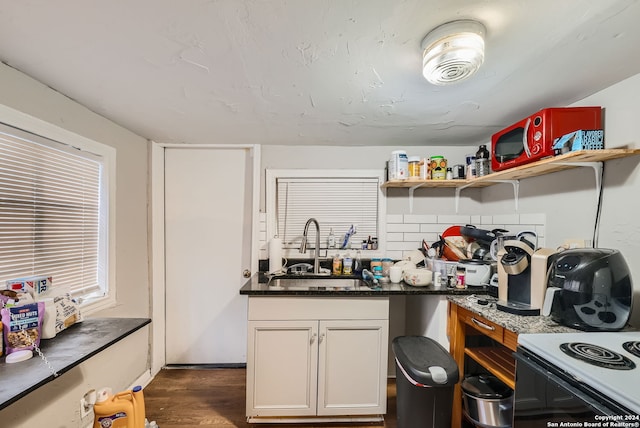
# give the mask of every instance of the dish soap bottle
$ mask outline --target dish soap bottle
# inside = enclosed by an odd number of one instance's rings
[[[355,275],[360,276],[362,272],[363,268],[362,266],[361,251],[357,249],[355,258],[353,264],[353,270]]]
[[[342,263],[343,261],[339,254],[336,254],[333,259],[332,268],[332,274],[335,275],[341,275],[342,273]]]
[[[331,227],[327,240],[327,248],[332,249],[330,248],[335,248],[335,236],[333,232],[333,230]]]

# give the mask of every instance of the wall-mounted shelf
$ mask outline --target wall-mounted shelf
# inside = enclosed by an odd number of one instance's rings
[[[429,188],[456,188],[456,213],[458,210],[458,205],[460,190],[467,188],[479,188],[491,186],[500,183],[512,183],[514,190],[514,197],[517,211],[518,205],[518,188],[520,179],[529,178],[564,170],[586,166],[594,168],[596,175],[596,187],[601,186],[600,175],[602,162],[609,160],[631,156],[640,155],[640,149],[605,149],[601,150],[587,150],[571,152],[561,155],[544,159],[533,163],[492,173],[488,175],[468,180],[464,179],[454,180],[397,180],[384,182],[382,188],[408,188],[410,199],[410,212],[413,212],[413,194],[415,190],[422,187]]]
[[[471,187],[486,187],[494,184],[495,180],[516,180],[533,177],[567,169],[579,167],[585,162],[600,162],[618,158],[626,157],[640,154],[640,149],[605,149],[601,150],[588,150],[572,152],[554,157],[544,159],[530,164],[492,173],[488,175],[469,180],[400,180],[388,181],[383,184],[382,188],[410,188],[419,187],[442,188]]]

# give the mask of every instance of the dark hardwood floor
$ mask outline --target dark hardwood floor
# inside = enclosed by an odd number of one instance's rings
[[[148,421],[156,421],[159,428],[224,427],[260,427],[266,424],[250,424],[246,422],[245,411],[245,390],[246,370],[241,368],[208,369],[190,368],[172,369],[162,369],[144,390],[146,414]],[[384,424],[327,424],[322,427],[339,428],[376,427],[396,428],[396,388],[394,379],[389,379],[387,390],[387,411]],[[320,427],[314,424],[300,425],[289,424],[281,426],[302,426],[307,428]]]

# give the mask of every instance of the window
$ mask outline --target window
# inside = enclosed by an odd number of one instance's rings
[[[376,170],[267,170],[267,240],[276,235],[282,238],[284,249],[295,249],[299,248],[305,224],[309,218],[315,218],[320,224],[320,247],[326,248],[328,235],[333,229],[338,249],[341,245],[343,237],[352,224],[356,227],[356,233],[351,239],[351,247],[355,246],[371,237],[378,237],[380,245],[384,234],[384,224],[383,217],[385,212],[384,195],[380,187],[383,181],[384,172]],[[315,240],[315,228],[311,226],[309,246],[313,248]],[[291,254],[298,253],[292,250]]]
[[[53,285],[70,289],[72,295],[84,301],[107,297],[109,293],[108,220],[109,207],[107,188],[109,148],[102,154],[83,149],[81,139],[64,144],[5,125],[0,124],[0,284],[12,278],[34,275],[48,275],[53,277]]]

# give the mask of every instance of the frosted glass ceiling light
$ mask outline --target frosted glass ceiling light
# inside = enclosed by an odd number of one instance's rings
[[[456,83],[469,77],[476,72],[483,62],[484,58],[484,42],[485,28],[481,23],[471,20],[459,20],[443,24],[430,31],[422,42],[421,46],[423,50],[423,75],[431,83],[437,85],[446,85]]]

